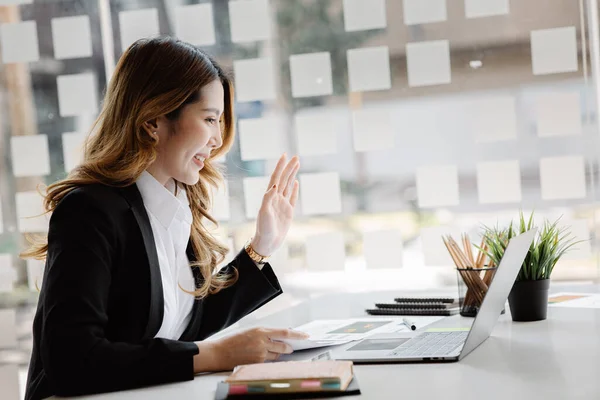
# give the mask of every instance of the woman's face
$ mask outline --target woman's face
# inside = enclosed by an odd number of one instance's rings
[[[163,116],[158,118],[154,126],[149,129],[158,136],[157,153],[157,159],[147,170],[164,186],[171,178],[188,185],[193,185],[197,183],[200,177],[199,172],[204,166],[204,160],[210,157],[210,152],[222,146],[222,134],[219,122],[224,109],[224,89],[220,80],[215,80],[201,89],[199,101],[185,106],[176,120],[172,121]]]

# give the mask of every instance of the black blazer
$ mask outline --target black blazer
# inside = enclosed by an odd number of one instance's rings
[[[199,352],[193,341],[199,341],[228,326],[282,293],[278,280],[267,263],[260,271],[243,249],[222,271],[226,273],[237,267],[240,277],[236,284],[202,300],[195,300],[191,321],[178,341],[153,338],[162,324],[164,306],[160,269],[152,229],[140,193],[135,184],[125,188],[114,188],[97,184],[79,188],[71,192],[60,202],[51,216],[48,237],[49,246],[41,291],[33,326],[33,349],[27,382],[26,400],[40,399],[54,395],[69,396],[106,392],[193,379],[193,356]],[[203,278],[196,267],[194,273],[197,282]],[[188,243],[188,258],[194,259],[192,248]]]

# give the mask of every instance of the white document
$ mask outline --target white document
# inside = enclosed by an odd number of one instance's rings
[[[549,306],[552,307],[581,308],[600,308],[600,293],[559,293],[554,295],[550,296],[549,301]]]
[[[302,350],[332,346],[346,344],[352,340],[313,340],[309,339],[303,340],[294,340],[284,339],[286,340],[279,340],[290,345],[294,351],[298,351]]]

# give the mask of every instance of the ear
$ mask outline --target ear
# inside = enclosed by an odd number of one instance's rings
[[[159,128],[157,119],[154,119],[144,122],[143,127],[147,132],[149,134],[154,137],[156,137],[158,133]]]

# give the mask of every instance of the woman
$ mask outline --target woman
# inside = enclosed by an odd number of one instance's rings
[[[233,91],[231,80],[215,62],[191,45],[169,38],[144,39],[133,44],[120,59],[105,96],[104,105],[87,144],[83,163],[65,179],[48,187],[44,207],[52,212],[47,240],[33,245],[23,256],[46,259],[45,272],[33,328],[34,344],[25,399],[39,399],[54,395],[68,396],[98,393],[193,379],[194,373],[230,369],[237,365],[276,359],[280,354],[292,352],[288,345],[273,339],[306,337],[301,333],[283,329],[252,329],[220,340],[202,341],[281,294],[281,287],[265,258],[280,246],[290,227],[299,187],[295,177],[300,165],[296,156],[287,162],[284,154],[275,168],[257,219],[256,234],[230,264],[215,274],[215,269],[228,250],[216,241],[204,226],[204,218],[214,222],[210,215],[209,185],[216,185],[222,178],[213,161],[230,149],[234,138]]]

